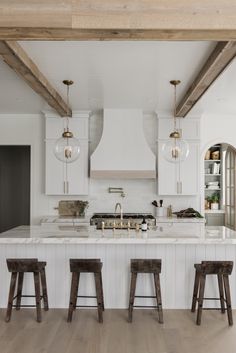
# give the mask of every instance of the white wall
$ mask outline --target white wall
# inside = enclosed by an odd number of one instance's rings
[[[2,115],[0,117],[0,144],[25,145],[31,145],[31,179],[32,183],[31,188],[31,216],[32,224],[37,224],[43,216],[58,214],[55,209],[60,199],[75,199],[74,197],[62,196],[58,197],[44,195],[44,177],[45,173],[44,140],[44,118],[40,115]],[[88,199],[90,204],[88,215],[97,212],[114,212],[114,207],[116,202],[121,202],[125,212],[155,212],[151,202],[155,199],[159,199],[156,193],[157,187],[156,180],[97,180],[95,179],[90,181],[90,193],[89,197],[79,197],[79,199]],[[145,135],[150,146],[154,153],[156,153],[157,125],[157,120],[155,114],[147,114],[144,118],[144,127]],[[101,113],[97,113],[90,118],[90,154],[95,149],[100,139],[103,125]],[[172,203],[174,211],[191,206],[198,209],[198,197],[191,197],[178,196],[174,197],[162,197],[166,206]],[[109,194],[107,190],[109,186],[119,187],[123,187],[127,197],[123,198],[115,194]]]
[[[216,143],[226,143],[230,144],[236,148],[236,116],[231,114],[203,114],[201,120],[201,148],[202,154],[211,146]]]

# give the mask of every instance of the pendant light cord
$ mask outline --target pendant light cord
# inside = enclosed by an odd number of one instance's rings
[[[176,123],[176,83],[174,86],[174,109],[173,113],[174,117],[174,130],[175,132],[177,128]]]
[[[69,129],[69,88],[70,88],[68,84],[67,87],[67,111],[66,122],[66,126],[68,132]]]

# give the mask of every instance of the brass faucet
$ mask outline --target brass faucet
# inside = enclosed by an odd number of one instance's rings
[[[122,222],[123,219],[123,212],[122,207],[120,203],[116,203],[115,208],[115,213],[116,213],[119,206],[120,210],[120,218]]]

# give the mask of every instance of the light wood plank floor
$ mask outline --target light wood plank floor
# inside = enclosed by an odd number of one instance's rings
[[[62,309],[50,310],[43,314],[43,322],[38,324],[35,320],[35,311],[30,309],[23,309],[18,312],[14,311],[11,323],[4,323],[4,317],[5,311],[1,310],[0,315],[0,353],[7,353],[236,353],[236,311],[234,314],[235,326],[229,327],[227,321],[227,316],[215,311],[207,311],[203,313],[201,327],[195,325],[195,315],[186,310],[164,310],[165,325],[160,325],[157,321],[157,317],[155,311],[143,310],[135,310],[132,324],[127,323],[127,310],[106,310],[104,314],[104,324],[98,324],[95,310],[84,310],[76,311],[72,324],[67,324],[66,319],[67,311]]]

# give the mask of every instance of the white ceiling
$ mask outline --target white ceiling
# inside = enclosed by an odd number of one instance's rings
[[[0,113],[38,113],[42,109],[47,109],[47,105],[42,98],[37,95],[20,77],[1,60],[0,61]]]
[[[140,108],[147,111],[171,112],[173,101],[173,90],[169,84],[170,79],[180,79],[182,83],[179,88],[179,97],[185,91],[216,44],[212,42],[138,42],[20,42],[22,46],[55,88],[65,97],[65,88],[62,83],[62,79],[73,79],[76,83],[71,87],[70,102],[73,110],[88,109],[95,110],[103,108]],[[48,108],[46,103],[32,91],[22,79],[17,76],[4,62],[0,60],[0,113],[35,113]],[[236,89],[236,80],[232,80],[236,73],[236,67],[235,62],[221,77],[208,92],[196,107],[195,111],[207,111],[211,112],[215,109],[227,109],[236,111],[234,93]]]

